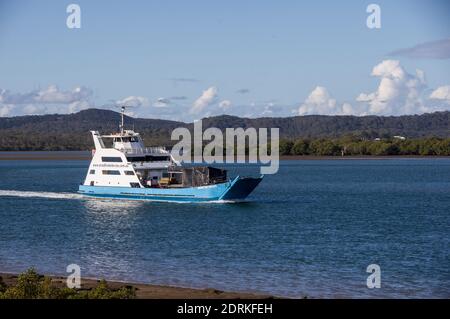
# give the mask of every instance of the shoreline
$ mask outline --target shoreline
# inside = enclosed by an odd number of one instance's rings
[[[43,160],[41,161],[50,160],[70,160],[89,161],[92,159],[91,152],[87,151],[0,151],[0,161],[32,160],[34,161]],[[359,160],[375,160],[398,159],[450,159],[450,156],[430,155],[382,155],[378,156],[372,155],[359,155],[337,156],[327,156],[305,155],[282,155],[279,160]]]
[[[136,289],[136,299],[270,299],[279,298],[272,295],[248,292],[236,292],[224,291],[212,288],[190,288],[173,286],[130,282],[128,281],[105,280],[108,286],[113,289],[118,289],[122,287],[132,287]],[[81,277],[81,290],[89,290],[97,286],[101,279]],[[0,276],[5,284],[9,286],[16,284],[19,273],[0,272]],[[54,275],[40,274],[40,275],[51,278],[52,282],[55,287],[61,288],[66,286],[66,277],[58,275]]]

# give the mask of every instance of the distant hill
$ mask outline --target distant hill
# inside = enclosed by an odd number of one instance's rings
[[[257,128],[264,127],[279,127],[281,137],[290,139],[305,138],[333,138],[351,134],[367,138],[384,137],[399,135],[409,138],[430,137],[450,137],[450,112],[437,112],[429,114],[393,117],[371,116],[358,117],[354,116],[299,116],[283,118],[263,118],[251,119],[225,115],[207,118],[203,119],[203,127],[217,127],[222,129],[229,127]],[[114,111],[98,109],[87,109],[74,114],[62,115],[39,115],[12,117],[0,117],[0,150],[87,150],[92,148],[93,144],[89,132],[91,130],[99,130],[102,134],[117,131],[120,118],[120,114]],[[146,119],[126,117],[126,127],[133,128],[142,134],[147,145],[171,145],[170,136],[172,130],[180,126],[192,128],[192,124],[166,120]]]

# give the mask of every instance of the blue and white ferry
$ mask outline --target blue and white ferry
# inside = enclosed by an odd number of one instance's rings
[[[175,202],[242,201],[254,190],[264,177],[245,177],[237,176],[231,179],[227,179],[227,171],[209,166],[186,166],[181,164],[173,158],[169,151],[162,147],[145,147],[143,140],[139,134],[131,130],[124,130],[124,107],[122,107],[122,117],[119,133],[107,135],[100,135],[98,131],[91,131],[95,147],[92,159],[84,183],[79,186],[79,193],[93,197]],[[104,143],[109,141],[109,147]]]

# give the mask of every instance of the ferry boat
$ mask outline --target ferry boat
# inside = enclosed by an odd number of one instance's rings
[[[124,119],[125,107],[122,107],[121,114],[120,132],[108,135],[102,135],[97,131],[91,131],[95,147],[92,159],[84,183],[79,186],[78,192],[84,195],[103,198],[115,198],[141,200],[179,202],[201,202],[216,201],[235,202],[245,200],[261,181],[264,176],[254,177],[245,177],[237,176],[232,179],[227,179],[227,171],[209,166],[185,166],[174,159],[170,152],[163,147],[146,147],[139,133],[124,129]],[[105,146],[109,143],[109,147]]]

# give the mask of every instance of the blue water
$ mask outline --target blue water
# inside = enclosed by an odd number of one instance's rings
[[[0,271],[18,272],[34,265],[41,273],[64,274],[67,265],[75,263],[81,266],[82,276],[201,288],[209,287],[225,290],[268,293],[287,297],[401,297],[450,297],[450,159],[389,159],[383,160],[284,161],[277,175],[267,176],[250,198],[251,202],[240,204],[184,204],[86,199],[74,193],[85,175],[88,165],[87,161],[0,161]],[[374,263],[381,267],[381,289],[368,289],[366,285],[366,267]],[[244,174],[257,172],[257,168],[237,166],[231,170]]]

